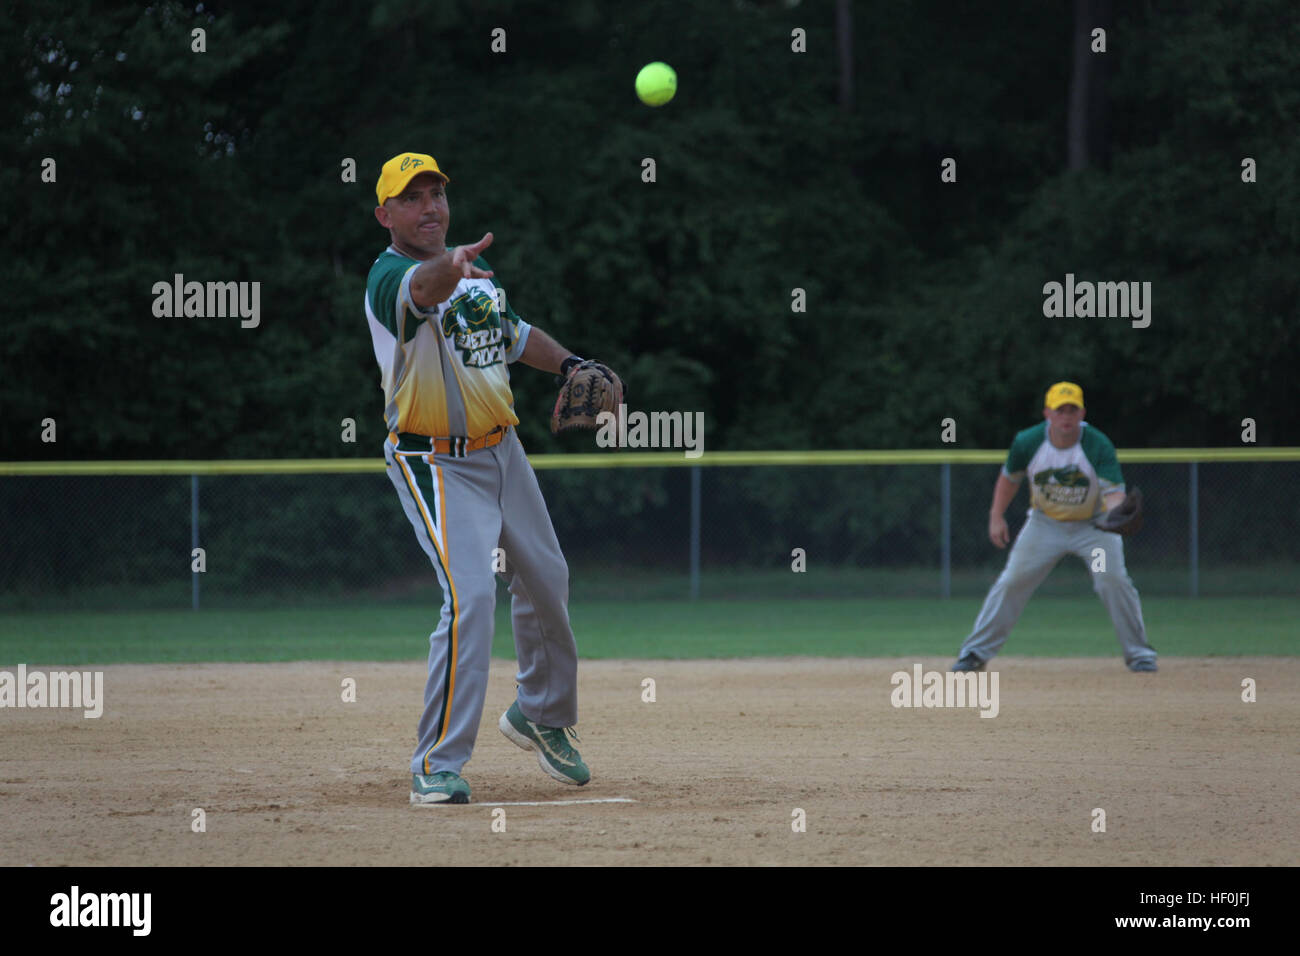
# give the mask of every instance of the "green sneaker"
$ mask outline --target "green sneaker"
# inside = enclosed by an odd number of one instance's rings
[[[502,716],[499,722],[499,728],[504,735],[522,749],[536,751],[540,767],[549,775],[561,782],[579,786],[585,785],[590,779],[590,773],[577,750],[572,747],[567,737],[578,739],[572,728],[558,728],[539,725],[527,719],[522,713],[516,700]]]
[[[421,805],[445,803],[458,804],[469,804],[471,792],[469,785],[456,773],[445,771],[429,775],[413,774],[412,790],[410,796],[410,804]]]

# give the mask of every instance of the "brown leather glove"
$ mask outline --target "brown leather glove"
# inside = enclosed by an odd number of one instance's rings
[[[1093,521],[1094,526],[1103,531],[1125,535],[1131,535],[1140,530],[1143,524],[1143,501],[1140,489],[1135,486],[1126,492],[1125,500]]]
[[[598,429],[597,417],[602,411],[617,414],[619,405],[624,401],[624,387],[617,374],[602,364],[591,360],[585,360],[571,367],[563,383],[552,415],[551,428],[553,433],[574,429]]]

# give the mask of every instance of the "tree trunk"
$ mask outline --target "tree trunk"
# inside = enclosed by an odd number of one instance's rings
[[[1111,0],[1074,0],[1074,19],[1072,37],[1073,66],[1070,85],[1067,127],[1067,168],[1072,171],[1082,170],[1090,165],[1105,165],[1108,153],[1107,106],[1105,95],[1105,80],[1107,72],[1112,22]],[[1092,31],[1099,27],[1106,30],[1107,52],[1092,52]]]
[[[839,106],[845,112],[853,112],[853,62],[852,51],[853,45],[852,14],[849,0],[836,0],[836,35],[839,64]]]

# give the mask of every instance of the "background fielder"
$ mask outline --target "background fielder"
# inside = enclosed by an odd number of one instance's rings
[[[1017,433],[996,484],[989,522],[989,538],[996,547],[1005,548],[1009,536],[1004,514],[1027,474],[1030,478],[1031,507],[1002,572],[986,598],[972,631],[961,647],[954,671],[980,670],[998,652],[1034,592],[1065,554],[1075,553],[1091,568],[1094,589],[1110,614],[1128,667],[1135,671],[1157,671],[1156,651],[1147,643],[1139,596],[1125,568],[1122,536],[1094,528],[1091,519],[1124,501],[1124,483],[1113,444],[1105,435],[1082,420],[1085,411],[1082,388],[1072,382],[1058,382],[1047,391],[1043,423]],[[1095,548],[1104,552],[1104,570],[1093,570]]]
[[[393,241],[369,270],[365,306],[385,398],[388,435],[384,450],[389,474],[416,535],[434,567],[444,598],[439,626],[431,635],[423,713],[411,765],[411,803],[468,803],[471,789],[459,774],[472,753],[486,695],[496,598],[495,564],[502,548],[512,601],[512,623],[519,664],[517,699],[499,721],[502,732],[518,746],[534,750],[544,771],[563,782],[583,785],[591,775],[568,739],[577,720],[577,649],[567,613],[568,570],[532,469],[517,438],[507,362],[519,361],[555,373],[581,360],[507,308],[504,316],[498,309],[492,271],[478,254],[492,242],[491,232],[476,244],[449,249],[444,245],[450,213],[444,189],[449,181],[432,156],[404,152],[385,163],[377,185],[376,217]]]

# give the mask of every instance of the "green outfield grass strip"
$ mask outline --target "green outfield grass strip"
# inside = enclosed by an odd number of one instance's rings
[[[686,458],[682,451],[646,452],[611,451],[591,454],[543,454],[528,456],[536,470],[664,467],[821,466],[933,464],[1001,464],[1005,459],[1005,450],[922,449],[918,450],[764,451],[705,452],[700,458]],[[0,475],[18,476],[191,475],[352,474],[381,472],[385,466],[382,458],[327,459],[147,461],[0,462]],[[1120,449],[1123,463],[1266,462],[1300,461],[1300,448],[1177,448],[1173,449]]]
[[[17,665],[58,667],[155,662],[342,660],[406,660],[422,670],[431,630],[437,626],[439,601],[424,606],[363,604],[291,609],[124,612],[36,612],[0,614],[0,669]],[[688,659],[770,657],[953,657],[980,609],[980,600],[885,599],[698,601],[583,601],[569,607],[581,657],[588,659]],[[1293,623],[1300,614],[1300,598],[1152,599],[1142,602],[1149,639],[1166,663],[1183,656],[1288,656],[1300,653]],[[1119,647],[1108,614],[1093,595],[1065,598],[1039,598],[1031,602],[1004,648],[1005,654],[1032,657],[1108,657],[1122,673]],[[498,601],[493,656],[505,660],[513,656],[509,601]]]

